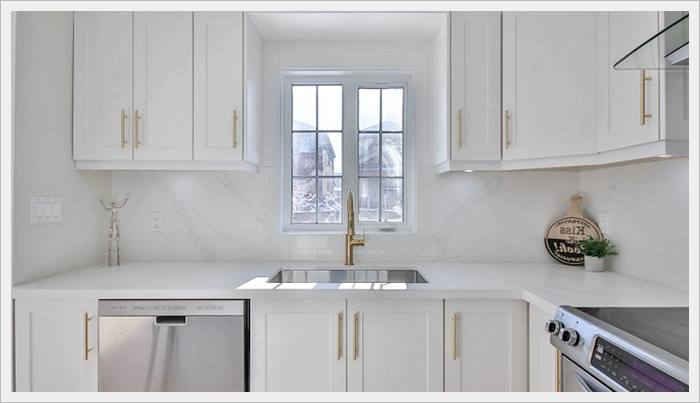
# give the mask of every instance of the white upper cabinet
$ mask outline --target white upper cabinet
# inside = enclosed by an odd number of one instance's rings
[[[17,299],[15,303],[14,326],[16,391],[21,392],[96,392],[98,388],[97,325],[97,300],[33,300]]]
[[[132,93],[132,12],[79,12],[74,14],[74,107],[73,111],[74,131],[74,158],[84,160],[132,160],[131,133]]]
[[[346,323],[345,310],[346,300],[317,298],[312,300],[254,299],[251,304],[251,392],[329,392],[346,390],[346,350],[345,329]]]
[[[194,156],[195,160],[211,160],[215,161],[238,160],[243,159],[243,31],[243,12],[195,12],[194,17]]]
[[[193,62],[192,31],[192,12],[134,12],[134,19],[134,151],[134,160],[162,161],[192,160],[192,105],[193,79],[192,66]]]
[[[507,160],[566,156],[596,152],[596,103],[597,29],[595,12],[574,11],[570,12],[503,12],[503,129],[504,135],[503,158]]]
[[[599,28],[601,32],[600,57],[605,62],[600,64],[600,75],[602,91],[600,125],[599,150],[604,151],[659,140],[659,71],[618,70],[612,69],[615,63],[646,40],[658,32],[658,12],[640,12],[626,11],[619,12],[600,13]]]
[[[443,390],[443,345],[442,300],[357,300],[349,299],[348,304],[348,356],[347,360],[348,382],[348,391],[355,392],[363,391],[380,392],[384,391],[401,392],[434,392]]]
[[[528,374],[527,347],[527,304],[519,300],[445,300],[445,392],[494,392],[527,391]]]
[[[262,41],[254,26],[242,12],[75,12],[75,35],[74,158],[78,169],[175,170],[236,170],[257,171],[260,161],[260,134],[262,123]]]
[[[501,160],[501,129],[500,110],[501,88],[501,12],[451,12],[451,119],[452,123],[451,134],[451,159],[456,160],[489,161]]]

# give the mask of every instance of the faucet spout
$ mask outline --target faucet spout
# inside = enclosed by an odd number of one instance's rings
[[[359,246],[364,246],[365,241],[364,230],[362,239],[355,239],[355,222],[353,198],[352,192],[349,188],[348,192],[347,203],[347,231],[345,237],[345,265],[354,265],[354,247]]]

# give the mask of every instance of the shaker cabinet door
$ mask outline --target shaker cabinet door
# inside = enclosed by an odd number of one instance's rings
[[[243,12],[194,12],[194,160],[228,161],[241,160],[243,156],[243,58]]]
[[[435,392],[443,390],[443,364],[442,355],[443,347],[442,300],[387,300],[383,299],[365,300],[349,299],[348,304],[348,358],[348,391],[395,392]]]
[[[134,114],[133,119],[134,159],[154,161],[175,161],[192,159],[193,99],[193,16],[191,12],[134,12]]]
[[[658,12],[644,12],[624,11],[600,13],[599,29],[601,37],[599,51],[601,62],[600,76],[602,93],[601,100],[599,151],[606,151],[659,140],[659,72],[654,70],[614,70],[613,65],[624,56],[658,32]]]
[[[527,304],[520,300],[445,300],[445,391],[454,392],[490,392],[527,391],[528,374],[527,369]]]
[[[500,114],[501,92],[501,12],[451,12],[451,105],[452,125],[451,158],[455,160],[486,161],[499,161],[501,157],[501,125]]]
[[[132,104],[132,12],[100,12],[88,11],[74,13],[74,89],[73,100],[74,142],[74,160],[132,160],[131,134]]]
[[[597,29],[597,12],[569,12],[503,12],[503,109],[502,113],[504,138],[503,143],[503,158],[507,160],[553,157],[595,153],[597,137],[596,103]]]
[[[20,392],[66,392],[97,391],[98,384],[97,317],[97,300],[68,300],[16,299],[15,304],[15,356],[16,390]]]
[[[345,329],[346,323],[345,300],[316,298],[287,300],[283,299],[255,299],[251,301],[251,392],[330,392],[346,390],[346,350]]]

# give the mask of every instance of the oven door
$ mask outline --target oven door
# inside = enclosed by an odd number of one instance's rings
[[[562,355],[561,376],[561,386],[563,392],[612,392],[612,390],[566,357]]]

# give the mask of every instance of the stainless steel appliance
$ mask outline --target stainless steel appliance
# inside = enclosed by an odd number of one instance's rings
[[[99,391],[248,391],[248,354],[249,334],[247,301],[237,300],[100,300],[99,305]]]
[[[560,390],[589,392],[610,391],[688,391],[689,376],[688,371],[688,308],[582,308],[560,307],[553,320],[547,322],[545,330],[551,334],[550,342],[561,352],[558,371]]]

